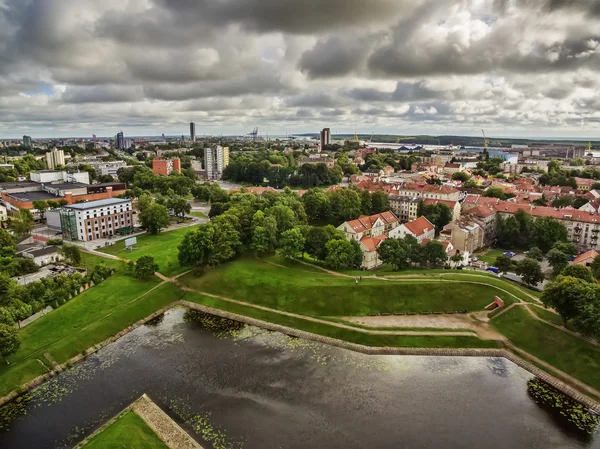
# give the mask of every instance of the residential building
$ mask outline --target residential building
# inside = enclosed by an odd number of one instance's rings
[[[0,225],[8,220],[7,209],[5,206],[0,204]]]
[[[391,193],[388,197],[389,198],[390,208],[392,211],[403,223],[414,220],[418,217],[418,205],[421,199],[416,197],[400,196]]]
[[[363,237],[374,237],[383,234],[387,234],[399,225],[399,219],[390,211],[370,216],[361,215],[357,219],[345,222],[336,228],[343,232],[348,240],[356,240],[360,241]]]
[[[447,174],[452,175],[459,172],[463,170],[463,168],[461,164],[455,163],[446,163],[443,168],[443,172]]]
[[[229,147],[223,147],[219,145],[204,148],[204,167],[206,171],[206,177],[210,180],[216,180],[221,179],[225,168],[229,165]]]
[[[417,184],[408,184],[398,188],[397,194],[401,196],[418,197],[425,199],[436,199],[452,201],[459,201],[459,190],[454,187],[445,185],[437,186],[439,185],[425,184],[421,185]]]
[[[60,211],[60,220],[64,240],[69,240],[90,241],[108,237],[118,234],[125,234],[130,232],[133,228],[132,202],[128,199],[109,198],[109,199],[73,204],[63,207]]]
[[[575,180],[577,185],[577,189],[580,191],[588,191],[592,188],[590,187],[598,181],[591,179],[575,177]]]
[[[390,211],[370,216],[361,215],[358,219],[349,221],[344,223],[337,228],[343,232],[348,240],[355,240],[359,242],[363,255],[363,259],[361,267],[365,269],[372,269],[378,266],[382,263],[377,254],[377,249],[382,242],[388,238],[388,234],[398,226],[399,222],[397,217]]]
[[[469,210],[466,215],[475,222],[480,225],[484,232],[484,239],[483,244],[488,247],[493,245],[496,239],[496,210],[492,207],[483,204]]]
[[[174,172],[181,174],[181,162],[179,158],[171,159],[164,159],[160,157],[155,157],[152,162],[152,169],[155,176],[162,175],[167,176]]]
[[[461,213],[461,206],[460,202],[456,201],[443,200],[437,199],[431,199],[427,198],[423,200],[424,205],[435,205],[439,203],[446,205],[450,209],[452,213],[452,221],[456,220],[460,217]]]
[[[582,265],[588,267],[590,267],[595,258],[598,257],[599,253],[598,252],[594,250],[590,250],[576,257],[572,262],[573,265]]]
[[[32,146],[32,138],[29,136],[25,135],[24,134],[22,143],[24,147],[31,148]]]
[[[316,165],[321,163],[326,165],[328,168],[332,168],[335,164],[335,159],[328,157],[323,156],[319,157],[321,155],[315,155],[318,157],[305,157],[297,159],[297,163],[299,167],[306,164],[312,164]]]
[[[464,217],[445,226],[443,231],[440,234],[440,238],[445,239],[450,241],[455,249],[462,252],[467,252],[471,254],[484,247],[484,229],[478,224],[472,220]]]
[[[330,144],[331,142],[331,135],[330,128],[325,128],[321,131],[320,135],[320,139],[321,149],[325,146]]]
[[[52,150],[46,153],[46,159],[48,168],[52,170],[60,166],[63,167],[65,166],[65,159],[64,150],[60,150],[54,147]]]
[[[197,141],[196,140],[196,127],[194,122],[191,122],[190,125],[190,140],[193,142]]]
[[[409,235],[413,236],[421,243],[424,239],[433,240],[435,236],[435,227],[426,217],[422,216],[414,220],[400,225],[388,233],[390,238],[399,238],[401,239]]]

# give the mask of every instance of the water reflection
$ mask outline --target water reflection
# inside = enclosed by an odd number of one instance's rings
[[[496,358],[390,356],[366,356],[194,312],[176,308],[129,334],[0,411],[0,448],[5,449],[70,447],[145,392],[208,449],[247,449],[327,447],[332,449],[405,447],[416,448],[600,448],[599,438],[583,438],[569,430],[527,396],[527,382],[532,376],[508,360]]]

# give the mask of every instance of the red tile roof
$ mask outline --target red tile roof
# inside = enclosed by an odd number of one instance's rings
[[[484,204],[483,204],[469,210],[467,214],[472,214],[478,217],[483,218],[489,217],[495,214],[496,214],[496,210],[494,208]]]
[[[426,217],[422,216],[414,220],[403,225],[414,235],[418,237],[431,230],[434,229],[434,226]]]
[[[591,259],[595,259],[599,254],[598,252],[594,250],[590,250],[580,255],[574,259],[572,263],[575,264],[579,264],[591,258]]]
[[[397,217],[390,211],[377,214],[370,216],[361,215],[358,219],[352,220],[347,222],[350,227],[352,228],[355,233],[359,233],[372,228],[376,221],[380,219],[386,224],[390,224],[399,221]]]
[[[467,195],[463,203],[481,205],[485,205],[492,206],[500,202],[500,200],[496,198],[485,197],[480,195]]]
[[[361,238],[360,243],[370,252],[375,251],[382,242],[388,238],[387,234],[383,234],[373,237],[369,237],[365,236]]]
[[[516,203],[505,201],[503,201],[494,206],[496,211],[502,213],[515,213],[520,209],[530,214],[535,217],[552,217],[559,220],[592,223],[600,223],[600,215],[593,212],[589,212],[577,210],[556,209],[551,207],[541,206],[535,206],[531,204],[523,203]]]
[[[458,202],[456,201],[447,200],[429,199],[424,199],[423,201],[425,205],[434,205],[438,203],[441,203],[446,205],[447,206],[448,206],[452,211]]]

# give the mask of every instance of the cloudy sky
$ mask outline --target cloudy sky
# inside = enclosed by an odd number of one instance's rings
[[[198,134],[233,134],[248,132],[255,126],[271,134],[313,132],[330,125],[334,132],[382,132],[409,135],[414,133],[479,135],[482,127],[491,136],[600,137],[600,0],[0,0],[0,138],[23,136],[72,136],[113,135],[121,129],[128,135],[187,134],[190,120],[196,121]]]

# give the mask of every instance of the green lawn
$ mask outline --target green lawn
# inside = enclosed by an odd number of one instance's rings
[[[506,336],[518,347],[561,370],[596,389],[600,389],[600,348],[585,341],[537,320],[521,307],[514,308],[492,320],[491,324],[499,331]]]
[[[557,314],[549,310],[544,309],[541,307],[535,307],[529,307],[536,315],[542,319],[553,323],[559,325],[563,325],[564,323],[563,319]]]
[[[102,249],[102,252],[135,261],[141,257],[147,255],[152,255],[159,266],[159,272],[167,276],[173,276],[186,270],[179,265],[178,258],[178,246],[186,234],[194,229],[193,227],[186,227],[172,231],[166,232],[156,235],[144,234],[137,237],[137,242],[133,251],[127,251],[125,248],[125,241],[119,241],[115,245]]]
[[[476,255],[480,260],[488,263],[488,264],[493,266],[495,263],[496,258],[503,254],[504,250],[498,249],[492,249],[482,255]]]
[[[150,281],[141,281],[119,274],[115,274],[104,282],[88,290],[52,312],[19,331],[21,345],[17,353],[9,357],[10,365],[0,364],[0,397],[46,371],[38,359],[45,360],[43,356],[47,352],[59,363],[63,363],[90,347],[102,341],[180,297],[182,292],[173,284],[164,284],[146,295],[141,296],[160,282],[156,278]]]
[[[111,424],[100,433],[86,443],[83,449],[166,449],[168,448],[152,430],[147,425],[142,418],[132,411],[128,411],[118,418],[115,422]]]
[[[107,258],[88,253],[81,251],[81,261],[79,267],[85,268],[89,270],[94,267],[99,263],[103,263],[109,267],[113,268],[117,270],[121,270],[125,266],[125,262],[123,261],[112,259]]]
[[[235,304],[198,294],[187,292],[183,299],[188,301],[277,324],[290,327],[312,333],[373,347],[418,347],[441,348],[497,348],[496,342],[489,340],[481,340],[476,335],[472,337],[464,336],[408,336],[386,335],[373,335],[313,322],[299,318],[291,317],[257,309],[247,306]]]
[[[193,211],[188,214],[188,215],[200,218],[209,218],[208,215],[204,214],[203,212],[197,211]]]
[[[250,257],[244,257],[207,271],[200,277],[196,277],[191,273],[181,278],[181,282],[194,289],[272,308],[301,314],[317,316],[363,316],[372,313],[389,313],[467,310],[482,310],[500,292],[492,286],[459,282],[440,282],[439,278],[387,281],[365,278],[357,284],[354,278],[339,277],[317,272],[308,274],[302,270],[302,265],[297,269],[292,268],[284,269]]]

